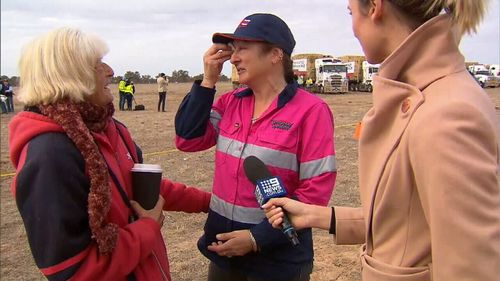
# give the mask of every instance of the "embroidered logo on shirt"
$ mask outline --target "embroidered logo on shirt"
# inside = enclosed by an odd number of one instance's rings
[[[271,121],[272,125],[272,128],[275,129],[283,130],[287,131],[290,130],[293,125],[294,124],[286,121],[277,120],[273,120]]]
[[[127,155],[126,155],[128,159],[128,160],[132,160],[132,158],[129,152],[127,152]]]

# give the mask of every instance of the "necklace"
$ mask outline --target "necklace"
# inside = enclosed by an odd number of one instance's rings
[[[252,123],[255,123],[259,118],[260,117],[256,117],[251,119]]]

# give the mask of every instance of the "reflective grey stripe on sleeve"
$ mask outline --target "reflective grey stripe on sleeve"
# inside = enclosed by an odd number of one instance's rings
[[[222,118],[220,114],[216,111],[215,110],[211,110],[210,117],[210,121],[217,133],[217,136],[219,133],[219,123]]]
[[[219,198],[213,193],[211,197],[210,208],[211,210],[228,219],[239,222],[249,224],[258,224],[262,222],[265,218],[264,212],[260,208],[256,208],[237,206],[229,203]]]
[[[249,156],[253,155],[261,160],[267,165],[290,170],[298,172],[298,165],[297,158],[295,154],[252,144],[245,144],[242,142],[219,135],[217,143],[217,150],[230,155],[234,157],[244,159]]]
[[[308,179],[329,172],[336,172],[336,155],[332,155],[323,158],[311,161],[300,163],[300,180]]]

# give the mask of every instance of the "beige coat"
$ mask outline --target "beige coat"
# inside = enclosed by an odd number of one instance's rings
[[[158,90],[159,94],[161,92],[167,92],[168,80],[168,78],[164,77],[158,77],[157,80]]]
[[[488,96],[477,84],[465,69],[463,57],[458,50],[450,19],[447,15],[441,15],[420,27],[382,64],[379,75],[374,80],[373,107],[364,117],[359,147],[359,174],[362,208],[350,208],[336,207],[337,229],[335,240],[338,244],[363,244],[361,258],[363,281],[384,281],[465,280],[500,281],[500,220],[499,151],[500,121]]]

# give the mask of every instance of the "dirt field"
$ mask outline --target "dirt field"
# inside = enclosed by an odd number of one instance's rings
[[[214,149],[197,153],[184,153],[176,150],[173,141],[175,135],[174,126],[174,116],[180,102],[190,88],[190,84],[172,84],[169,88],[166,113],[160,113],[156,111],[157,96],[156,85],[137,85],[136,100],[146,106],[146,111],[138,112],[117,112],[115,116],[127,125],[136,141],[142,148],[145,155],[145,162],[159,164],[163,167],[165,176],[173,180],[200,187],[207,190],[211,188],[214,160]],[[13,115],[1,115],[1,141],[0,230],[0,280],[44,280],[35,265],[28,246],[23,225],[9,190],[13,169],[8,156],[8,135],[7,124]],[[371,95],[362,93],[353,93],[344,95],[327,95],[321,96],[330,106],[334,114],[336,127],[335,136],[338,167],[337,183],[330,204],[353,206],[359,205],[359,199],[357,183],[357,143],[352,138],[355,124],[371,106]],[[195,244],[201,234],[206,214],[171,213],[167,214],[166,223],[162,229],[168,247],[172,278],[176,281],[190,281],[205,280],[209,261],[199,253]],[[360,279],[357,246],[334,246],[330,235],[326,231],[314,230],[315,254],[315,266],[311,280],[317,281],[330,280],[355,281]],[[494,101],[500,116],[500,88],[487,90]],[[223,84],[218,87],[219,94],[231,88],[229,84]],[[22,108],[17,103],[16,112]]]

